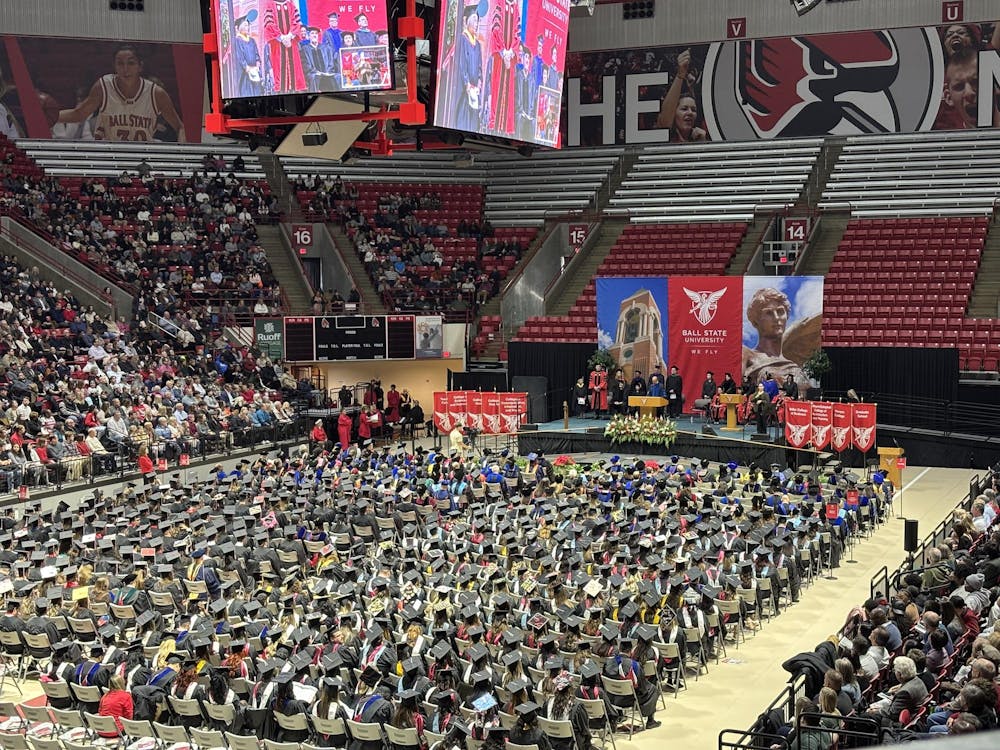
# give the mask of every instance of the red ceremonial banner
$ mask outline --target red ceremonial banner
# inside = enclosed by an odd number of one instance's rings
[[[787,443],[796,448],[803,448],[809,443],[811,428],[811,410],[809,402],[793,401],[786,401],[785,408],[785,435]]]
[[[482,429],[485,434],[495,435],[500,433],[500,394],[493,392],[487,392],[482,395]]]
[[[832,404],[827,402],[813,402],[811,408],[811,425],[812,435],[811,440],[813,447],[819,450],[825,449],[830,443],[831,439],[832,415]]]
[[[461,426],[466,424],[466,417],[469,391],[450,391],[448,394],[448,412],[452,429],[456,426]]]
[[[876,437],[876,425],[877,421],[875,404],[855,403],[852,406],[852,427],[854,447],[865,453],[875,445]]]
[[[469,391],[467,394],[466,426],[473,429],[478,430],[482,430],[482,404],[483,394],[478,391]]]
[[[435,392],[433,395],[433,419],[435,426],[438,431],[446,433],[450,432],[452,428],[452,424],[450,416],[448,412],[449,396],[448,392]]]
[[[501,393],[499,402],[500,424],[500,432],[506,434],[518,432],[521,424],[527,417],[527,393]]]
[[[850,404],[836,403],[832,405],[832,416],[831,447],[836,451],[841,452],[849,449],[853,446],[852,433],[852,412]]]
[[[730,372],[738,380],[741,374],[743,278],[712,277],[670,277],[668,283],[668,320],[669,366],[677,366],[684,383],[684,411],[692,411],[695,400],[702,397],[701,390],[708,371],[712,371],[716,382],[721,383],[725,372]]]

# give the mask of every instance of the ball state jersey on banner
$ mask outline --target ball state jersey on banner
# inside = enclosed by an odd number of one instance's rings
[[[103,102],[98,114],[98,126],[95,136],[98,140],[117,141],[152,141],[159,115],[153,95],[155,85],[143,77],[138,93],[132,98],[125,97],[117,87],[114,74],[106,74],[100,79],[103,92]]]

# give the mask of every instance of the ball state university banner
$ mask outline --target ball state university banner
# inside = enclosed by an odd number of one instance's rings
[[[572,146],[759,139],[1000,127],[1000,117],[994,92],[1000,80],[1000,34],[995,23],[953,24],[936,27],[855,31],[648,48],[578,52],[567,54],[562,144]]]
[[[802,391],[810,385],[801,365],[821,344],[823,277],[674,277],[669,278],[643,277],[600,277],[596,282],[598,345],[608,349],[630,380],[635,369],[647,376],[658,367],[665,375],[676,364],[684,381],[685,409],[690,410],[698,397],[707,372],[712,371],[718,383],[728,371],[736,380],[748,375],[753,383],[759,382],[769,373],[781,381],[790,374]]]

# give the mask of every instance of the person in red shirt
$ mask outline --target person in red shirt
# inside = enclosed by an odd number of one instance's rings
[[[148,456],[148,447],[144,445],[139,448],[138,459],[138,467],[140,474],[145,475],[150,474],[154,472],[154,465],[152,459]]]
[[[118,728],[118,734],[100,732],[100,736],[105,738],[120,736],[122,730],[121,718],[132,719],[133,715],[133,700],[131,694],[125,690],[124,681],[122,677],[116,674],[109,678],[109,691],[103,695],[100,701],[98,715],[103,716],[109,716],[113,717]]]
[[[314,443],[317,448],[324,450],[329,449],[329,439],[324,427],[322,419],[317,419],[314,424],[314,426],[310,432],[310,440]]]
[[[955,595],[951,597],[951,603],[955,609],[957,618],[963,622],[965,629],[965,634],[968,634],[973,640],[980,634],[980,626],[978,618],[974,611],[969,608],[962,597]]]

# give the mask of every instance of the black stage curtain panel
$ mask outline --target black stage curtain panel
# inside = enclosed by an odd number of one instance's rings
[[[507,372],[499,371],[449,372],[449,390],[463,390],[489,392],[509,392]]]
[[[824,347],[831,360],[832,370],[822,378],[823,391],[828,395],[840,395],[852,388],[866,401],[879,403],[878,422],[919,427],[938,427],[928,423],[936,409],[957,399],[958,392],[959,360],[957,349],[932,348],[869,347]]]
[[[578,377],[587,377],[587,362],[596,350],[596,343],[583,343],[521,342],[513,341],[508,344],[508,371],[512,383],[517,376],[539,376],[547,379],[548,385],[546,396],[547,411],[550,419],[560,419],[562,414],[562,402],[571,400],[573,387]]]

